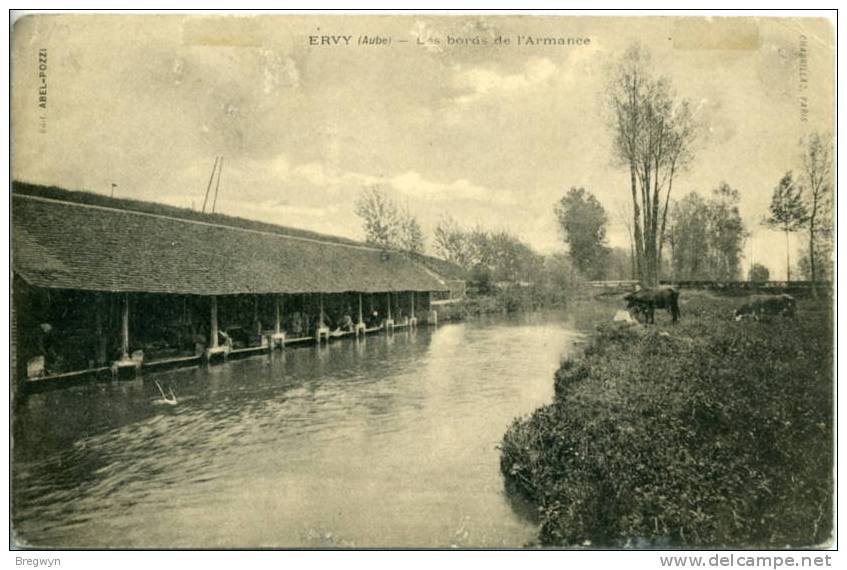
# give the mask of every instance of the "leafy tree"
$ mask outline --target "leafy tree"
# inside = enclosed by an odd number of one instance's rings
[[[582,274],[590,279],[601,279],[605,278],[608,249],[605,244],[606,236],[607,214],[595,196],[583,188],[572,187],[555,206],[555,212],[557,216],[562,237],[569,247],[571,258]]]
[[[355,213],[362,218],[367,242],[387,248],[396,243],[398,220],[396,207],[384,191],[375,185],[363,190],[355,204]]]
[[[808,277],[813,283],[818,280],[818,261],[819,257],[817,248],[831,249],[832,229],[831,211],[832,203],[831,181],[832,169],[831,147],[827,139],[817,133],[812,133],[806,142],[803,159],[804,177],[808,192],[806,197],[808,240],[808,251],[805,257],[808,268]],[[823,256],[825,263],[828,256]],[[832,265],[830,260],[826,265]],[[820,241],[824,242],[821,247]]]
[[[702,246],[708,242],[709,230],[708,206],[705,200],[699,194],[692,192],[676,203],[673,208],[669,242],[671,249],[671,265],[674,279],[689,280],[709,279],[707,260]]]
[[[433,235],[435,252],[444,259],[452,262],[466,269],[471,267],[469,246],[467,233],[463,230],[453,218],[449,214],[442,217],[436,227]]]
[[[443,217],[438,224],[434,233],[435,251],[446,260],[456,263],[471,273],[471,281],[483,289],[486,285],[502,281],[513,282],[530,282],[537,278],[543,267],[543,259],[521,240],[505,230],[489,231],[480,226],[467,230],[460,227],[450,215]]]
[[[741,276],[740,260],[744,242],[747,235],[738,209],[739,193],[723,181],[712,193],[708,200],[693,192],[674,204],[668,240],[671,247],[671,267],[674,279],[691,280],[734,280]]]
[[[400,211],[385,191],[376,186],[372,186],[363,190],[355,203],[355,213],[362,218],[367,242],[381,247],[397,249],[422,253],[424,249],[424,235],[417,221],[408,209]]]
[[[810,257],[810,253],[807,245],[801,249],[800,256],[797,263],[797,268],[802,278],[806,280],[819,282],[832,280],[832,273],[834,268],[833,259],[833,245],[831,239],[820,239],[816,245],[815,250],[815,276],[813,280],[812,274]]]
[[[613,70],[606,90],[610,115],[610,126],[613,133],[613,155],[623,165],[629,169],[636,265],[640,280],[651,286],[658,282],[664,237],[666,233],[670,196],[675,175],[693,159],[692,146],[697,129],[688,101],[675,98],[668,79],[654,77],[651,67],[649,53],[636,43],[626,51]]]
[[[739,192],[731,187],[726,182],[721,182],[717,189],[713,190],[711,199],[708,204],[709,229],[710,233],[708,237],[708,258],[710,266],[710,273],[713,279],[724,280],[731,280],[738,279],[741,274],[740,260],[746,233],[738,207],[740,197]]]
[[[425,239],[424,234],[418,222],[408,209],[406,209],[399,213],[398,227],[397,246],[403,250],[419,253],[423,253],[425,246]]]
[[[763,222],[767,226],[784,232],[786,239],[786,260],[787,280],[791,281],[790,263],[789,234],[798,231],[807,223],[808,213],[803,197],[803,188],[793,181],[793,174],[790,170],[782,178],[774,190],[768,216]]]
[[[753,282],[764,282],[768,281],[770,276],[769,271],[767,267],[759,263],[754,263],[750,268],[748,272],[748,281]]]

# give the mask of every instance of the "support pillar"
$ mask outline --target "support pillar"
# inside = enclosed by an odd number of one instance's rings
[[[274,330],[275,334],[281,334],[281,303],[280,296],[276,294],[275,299],[275,325]]]
[[[428,308],[428,314],[429,312],[428,320],[429,324],[437,326],[438,322],[438,318],[437,311],[432,308],[432,292],[430,291],[427,298]]]
[[[120,359],[112,364],[111,370],[113,380],[129,377],[134,377],[137,373],[141,365],[141,361],[136,362],[130,358],[129,349],[129,303],[128,294],[124,293],[121,315],[121,355]]]
[[[228,345],[224,346],[220,346],[218,338],[219,336],[218,311],[218,301],[217,296],[212,296],[210,302],[210,343],[206,353],[206,359],[207,363],[211,363],[216,357],[221,356],[225,361],[230,347]]]
[[[363,310],[362,295],[360,292],[358,295],[358,320],[355,327],[355,334],[358,339],[360,334],[364,336],[366,328],[363,318]]]
[[[409,319],[409,323],[410,327],[415,327],[417,324],[417,320],[415,312],[415,292],[411,290],[410,295],[410,306],[411,314]]]
[[[259,319],[259,311],[258,309],[259,299],[258,295],[254,295],[254,322],[257,327],[257,333],[261,338],[262,334],[262,328],[261,323]]]
[[[219,347],[218,332],[218,302],[216,296],[212,296],[211,299],[210,322],[210,348],[214,349]]]
[[[387,292],[387,317],[385,323],[385,329],[393,332],[394,326],[394,322],[392,317],[391,306],[391,296],[390,292]]]
[[[95,298],[95,319],[96,341],[95,349],[96,353],[96,362],[98,365],[102,365],[107,362],[107,356],[106,339],[103,333],[103,295],[98,293]]]
[[[282,308],[282,304],[281,295],[277,294],[274,298],[275,302],[275,316],[274,333],[272,337],[272,342],[269,343],[272,351],[278,343],[280,348],[284,348],[285,340],[285,334],[282,330],[281,318]]]
[[[121,340],[121,349],[122,353],[121,360],[129,360],[129,305],[128,294],[125,293],[123,298],[122,317]]]
[[[315,332],[315,340],[319,346],[323,337],[328,343],[329,341],[329,329],[324,322],[324,311],[323,296],[321,292],[319,295],[319,317]]]

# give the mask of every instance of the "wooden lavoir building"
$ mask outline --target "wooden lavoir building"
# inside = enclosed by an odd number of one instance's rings
[[[434,320],[430,307],[432,293],[447,291],[444,279],[410,255],[337,238],[308,233],[241,220],[241,224],[220,223],[220,218],[163,206],[142,211],[120,207],[120,200],[97,199],[94,204],[47,194],[13,191],[12,204],[12,376],[15,388],[40,389],[90,377],[113,378],[136,374],[142,370],[213,362],[296,343],[327,342],[336,337],[361,335]]]

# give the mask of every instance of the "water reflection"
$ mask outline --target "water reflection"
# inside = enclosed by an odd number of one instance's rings
[[[19,411],[14,427],[13,516],[17,540],[39,546],[167,547],[336,546],[520,546],[534,539],[537,532],[525,505],[513,506],[504,492],[496,446],[512,419],[551,399],[553,373],[562,355],[579,335],[566,327],[564,315],[548,314],[509,319],[493,319],[337,342],[322,347],[306,346],[213,367],[176,370],[125,383],[90,386],[32,396]],[[159,394],[153,379],[178,394],[179,406],[155,405]]]

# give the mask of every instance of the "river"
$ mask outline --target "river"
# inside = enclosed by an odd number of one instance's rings
[[[505,494],[497,446],[512,419],[552,400],[552,372],[582,336],[571,318],[552,313],[490,318],[367,338],[365,342],[342,340],[323,347],[301,347],[215,366],[148,374],[143,379],[115,384],[99,384],[31,395],[16,411],[13,433],[13,527],[17,543],[53,547],[520,547],[534,540],[538,532],[530,508]],[[153,379],[177,394],[177,406],[162,405]]]

